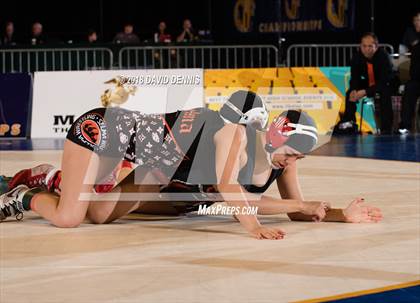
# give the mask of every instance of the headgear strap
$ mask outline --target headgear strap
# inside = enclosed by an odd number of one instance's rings
[[[290,121],[286,116],[279,116],[273,121],[268,130],[266,134],[266,139],[267,143],[265,147],[266,151],[270,153],[274,152],[278,148],[284,145],[292,135],[306,135],[311,137],[315,139],[315,145],[318,140],[317,131],[315,127],[302,124],[292,123]]]
[[[258,129],[263,129],[266,127],[268,120],[268,112],[264,104],[260,107],[256,107],[249,110],[245,113],[242,112],[242,111],[229,101],[226,101],[225,104],[236,113],[241,117],[237,123],[241,124],[252,125],[256,123],[256,121],[260,125],[256,128]],[[221,116],[223,120],[227,123],[232,123],[232,122],[226,119],[222,116]]]

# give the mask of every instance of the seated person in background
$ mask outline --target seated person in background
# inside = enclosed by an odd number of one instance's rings
[[[166,23],[163,21],[161,21],[158,26],[158,30],[154,35],[154,42],[157,43],[170,43],[171,41],[171,35],[166,32],[166,27],[167,29]]]
[[[97,43],[98,40],[97,33],[94,29],[89,29],[87,33],[87,42],[91,44],[92,43]]]
[[[133,32],[134,28],[132,23],[127,23],[124,25],[124,29],[123,32],[121,32],[117,33],[113,40],[114,43],[119,43],[134,44],[138,44],[140,41],[138,36]]]
[[[176,50],[174,49],[170,49],[169,52],[170,57],[168,59],[168,56],[166,52],[162,53],[162,49],[154,51],[154,53],[155,65],[160,67],[163,68],[167,68],[172,65],[176,65]],[[158,31],[154,33],[154,43],[170,43],[172,42],[171,37],[172,36],[165,31],[167,27],[165,22],[161,21],[158,26]]]
[[[375,34],[370,32],[364,34],[361,39],[360,47],[360,51],[353,56],[351,63],[351,72],[350,87],[346,94],[345,111],[336,130],[339,133],[355,133],[357,129],[355,114],[356,110],[356,102],[364,97],[373,97],[379,99],[380,105],[381,134],[387,134],[391,133],[393,114],[391,99],[391,88],[390,83],[393,78],[392,66],[388,54],[383,50],[378,48],[378,40]]]
[[[183,22],[183,30],[181,34],[177,37],[177,42],[191,42],[197,40],[198,40],[198,36],[196,35],[195,31],[192,27],[192,24],[190,20],[189,19],[185,19]]]
[[[39,22],[34,22],[32,26],[31,36],[29,41],[31,45],[35,45],[44,44],[46,43],[46,39],[44,34],[43,33],[43,27],[41,23]]]
[[[5,26],[5,30],[3,36],[1,37],[0,44],[1,45],[7,46],[16,45],[16,43],[14,35],[14,26],[13,22],[7,22]]]
[[[410,52],[414,46],[415,45],[420,41],[420,11],[418,11],[413,17],[413,27],[408,27],[405,32],[403,38],[401,46],[400,44],[400,48],[399,52],[402,53]]]
[[[420,96],[420,43],[418,43],[413,47],[412,51],[410,67],[410,79],[405,85],[404,93],[402,103],[401,118],[401,122],[399,128],[399,134],[408,134],[412,127],[413,116],[415,115],[415,111],[417,100]]]

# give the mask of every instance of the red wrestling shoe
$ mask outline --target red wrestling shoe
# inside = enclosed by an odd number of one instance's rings
[[[107,193],[111,191],[113,189],[117,182],[116,170],[113,171],[113,172],[98,184],[97,183],[94,187],[94,192],[99,194],[100,193]]]
[[[8,184],[9,190],[13,189],[19,185],[24,184],[30,188],[39,187],[50,192],[60,193],[61,172],[60,170],[49,164],[42,164],[32,168],[26,169],[19,171],[16,175],[12,177]]]
[[[120,172],[123,168],[133,169],[133,164],[127,160],[123,160],[112,172],[112,173],[103,179],[100,183],[95,185],[94,188],[94,192],[99,194],[100,193],[106,193],[110,192],[114,188],[117,183],[117,178]]]

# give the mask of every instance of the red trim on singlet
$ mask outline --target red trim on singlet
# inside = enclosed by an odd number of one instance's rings
[[[175,144],[178,151],[185,159],[190,160],[182,150],[178,144],[175,138],[171,129],[165,119],[164,116],[160,115],[164,124],[167,129],[169,134],[173,140]]]

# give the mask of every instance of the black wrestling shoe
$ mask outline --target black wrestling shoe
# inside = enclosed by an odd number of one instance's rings
[[[351,135],[356,134],[358,133],[358,129],[357,124],[353,121],[347,121],[345,122],[341,122],[336,125],[333,132],[334,135]]]
[[[30,190],[26,185],[19,185],[8,192],[1,195],[0,198],[0,222],[11,216],[15,216],[17,220],[22,220],[23,216],[23,212],[25,211],[23,207],[22,200],[25,193]]]
[[[410,131],[408,129],[404,128],[399,128],[397,132],[396,133],[396,134],[401,135],[403,136],[411,134],[410,133]]]

